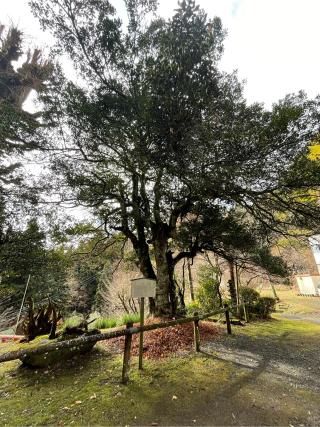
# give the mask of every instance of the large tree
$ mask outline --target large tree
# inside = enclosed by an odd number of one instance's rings
[[[4,25],[0,25],[0,157],[0,198],[10,198],[14,185],[21,184],[17,171],[19,164],[19,156],[29,151],[41,147],[39,135],[37,135],[37,131],[41,124],[38,113],[30,113],[24,109],[24,103],[32,91],[40,91],[49,75],[51,70],[50,62],[43,60],[39,48],[32,52],[24,49],[23,33],[13,25],[7,31]]]
[[[298,227],[305,233],[319,229],[320,210],[316,201],[301,197],[309,187],[316,188],[319,184],[319,166],[307,158],[307,146],[319,129],[318,100],[308,101],[303,93],[286,97],[269,111],[259,104],[247,105],[236,75],[228,75],[219,71],[218,64],[223,48],[224,31],[219,18],[210,19],[192,0],[181,1],[173,17],[165,20],[156,16],[157,0],[124,0],[129,21],[124,25],[109,0],[33,0],[31,4],[44,29],[52,31],[57,40],[56,53],[68,53],[79,76],[78,83],[67,79],[57,65],[51,86],[43,97],[48,124],[56,126],[50,137],[57,154],[53,158],[53,168],[59,187],[63,186],[63,198],[91,208],[100,219],[107,234],[121,232],[130,240],[138,258],[141,272],[145,277],[157,280],[156,300],[150,305],[159,315],[175,312],[174,266],[185,257],[193,257],[202,250],[211,250],[232,262],[236,257],[248,256],[257,264],[275,266],[268,248],[273,234],[289,234]]]

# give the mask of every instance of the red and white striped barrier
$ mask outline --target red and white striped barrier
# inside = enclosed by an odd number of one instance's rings
[[[19,341],[23,338],[25,337],[21,335],[0,335],[0,342],[5,343],[3,342],[15,341]]]

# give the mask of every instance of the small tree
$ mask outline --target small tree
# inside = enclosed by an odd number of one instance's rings
[[[198,285],[196,293],[196,298],[199,302],[204,311],[208,312],[218,307],[222,307],[222,300],[221,296],[220,289],[221,278],[220,273],[217,267],[209,266],[202,266],[198,274]]]

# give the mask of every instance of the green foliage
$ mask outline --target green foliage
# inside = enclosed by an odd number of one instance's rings
[[[259,292],[252,288],[248,287],[240,287],[239,290],[240,298],[241,302],[245,302],[246,303],[250,306],[253,306],[258,300],[260,296]]]
[[[187,310],[187,314],[191,316],[195,314],[193,313],[201,313],[204,311],[202,306],[198,300],[194,300],[187,304],[186,308]]]
[[[196,299],[199,303],[202,310],[208,312],[213,310],[220,306],[221,302],[219,296],[219,288],[220,284],[219,277],[219,272],[217,268],[209,266],[202,266],[199,271],[198,276],[198,284],[196,294]]]
[[[40,124],[37,120],[37,117],[24,111],[22,106],[32,89],[39,91],[43,86],[45,80],[49,77],[52,68],[50,63],[41,59],[41,53],[37,48],[32,52],[28,52],[24,51],[23,32],[14,26],[12,26],[5,32],[5,27],[1,25],[0,30],[0,79],[1,83],[0,88],[0,148],[0,153],[3,149],[7,154],[10,150],[17,153],[35,148],[36,144],[33,138]],[[23,58],[24,60],[18,68],[13,65]],[[20,142],[14,145],[13,141]]]
[[[66,303],[68,296],[68,291],[66,281],[66,270],[68,265],[68,261],[64,253],[63,249],[51,249],[47,247],[46,236],[45,232],[41,229],[35,219],[31,219],[24,230],[14,230],[9,228],[6,233],[5,241],[0,246],[0,257],[2,280],[1,287],[8,287],[14,289],[15,293],[15,299],[20,301],[29,275],[31,276],[30,282],[27,295],[32,297],[36,303],[40,302],[49,297],[56,303],[59,309]]]
[[[124,325],[129,322],[138,323],[140,321],[140,317],[139,314],[127,314],[129,313],[125,314],[117,321],[118,325]]]
[[[92,328],[97,329],[107,329],[112,328],[117,326],[117,319],[113,318],[99,318],[92,324]]]
[[[275,298],[269,297],[259,297],[258,301],[255,305],[255,312],[259,318],[267,318],[269,317],[271,313],[275,311],[276,302],[277,302]]]
[[[61,329],[64,329],[68,327],[76,327],[83,321],[83,317],[79,315],[72,315],[74,316],[67,317],[64,321],[62,326]]]
[[[268,318],[271,313],[275,311],[276,299],[269,297],[261,297],[259,293],[255,289],[247,287],[240,287],[239,292],[241,301],[247,303],[247,309],[250,314],[253,314],[260,318]]]
[[[107,1],[49,0],[31,0],[33,11],[44,28],[52,32],[57,42],[57,52],[69,56],[85,85],[69,80],[58,65],[42,98],[47,121],[58,126],[45,135],[52,144],[53,178],[63,190],[69,189],[76,205],[90,206],[108,235],[119,231],[131,240],[141,270],[145,276],[154,279],[160,272],[166,276],[157,281],[166,297],[157,300],[160,314],[176,311],[173,285],[174,266],[185,257],[192,257],[205,250],[212,251],[225,258],[259,266],[274,274],[287,275],[285,263],[270,253],[270,246],[277,235],[292,234],[295,227],[304,227],[306,234],[320,232],[320,206],[313,201],[298,199],[296,191],[318,186],[320,177],[320,162],[311,161],[307,155],[307,145],[319,132],[319,97],[310,102],[304,93],[288,96],[268,110],[261,104],[248,105],[243,95],[243,88],[236,75],[219,72],[218,63],[222,53],[225,34],[219,18],[209,19],[205,12],[191,0],[180,2],[171,19],[155,17],[156,1],[137,0],[125,2],[129,26],[123,25],[120,12]],[[204,285],[202,300],[211,301],[211,286]],[[151,261],[152,248],[155,257],[156,271]],[[173,256],[172,246],[179,253]],[[63,140],[60,153],[59,140]]]
[[[39,128],[45,126],[39,119],[39,115],[27,112],[22,106],[32,90],[39,92],[44,86],[44,82],[50,76],[52,67],[50,63],[42,59],[40,50],[36,49],[32,52],[24,47],[23,32],[13,25],[7,29],[0,22],[0,185],[1,203],[11,204],[13,208],[12,219],[26,202],[36,203],[37,199],[35,194],[36,188],[30,188],[24,181],[20,166],[21,155],[35,149],[44,148],[45,140],[39,133]]]

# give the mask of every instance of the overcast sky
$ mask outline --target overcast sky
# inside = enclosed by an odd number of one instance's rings
[[[228,32],[228,36],[225,42],[225,53],[220,67],[227,71],[238,70],[240,78],[246,80],[245,95],[250,102],[256,101],[265,103],[269,106],[287,93],[305,90],[311,97],[320,93],[320,57],[319,52],[320,30],[319,20],[320,16],[320,0],[198,0],[199,4],[205,9],[210,17],[220,16],[224,26]],[[33,44],[41,47],[45,43],[50,43],[50,38],[41,32],[38,22],[32,15],[29,9],[27,0],[0,0],[0,22],[6,24],[12,22],[22,28]],[[170,16],[177,3],[175,0],[160,0],[160,15],[165,16]],[[122,3],[122,0],[112,0],[115,5]]]

